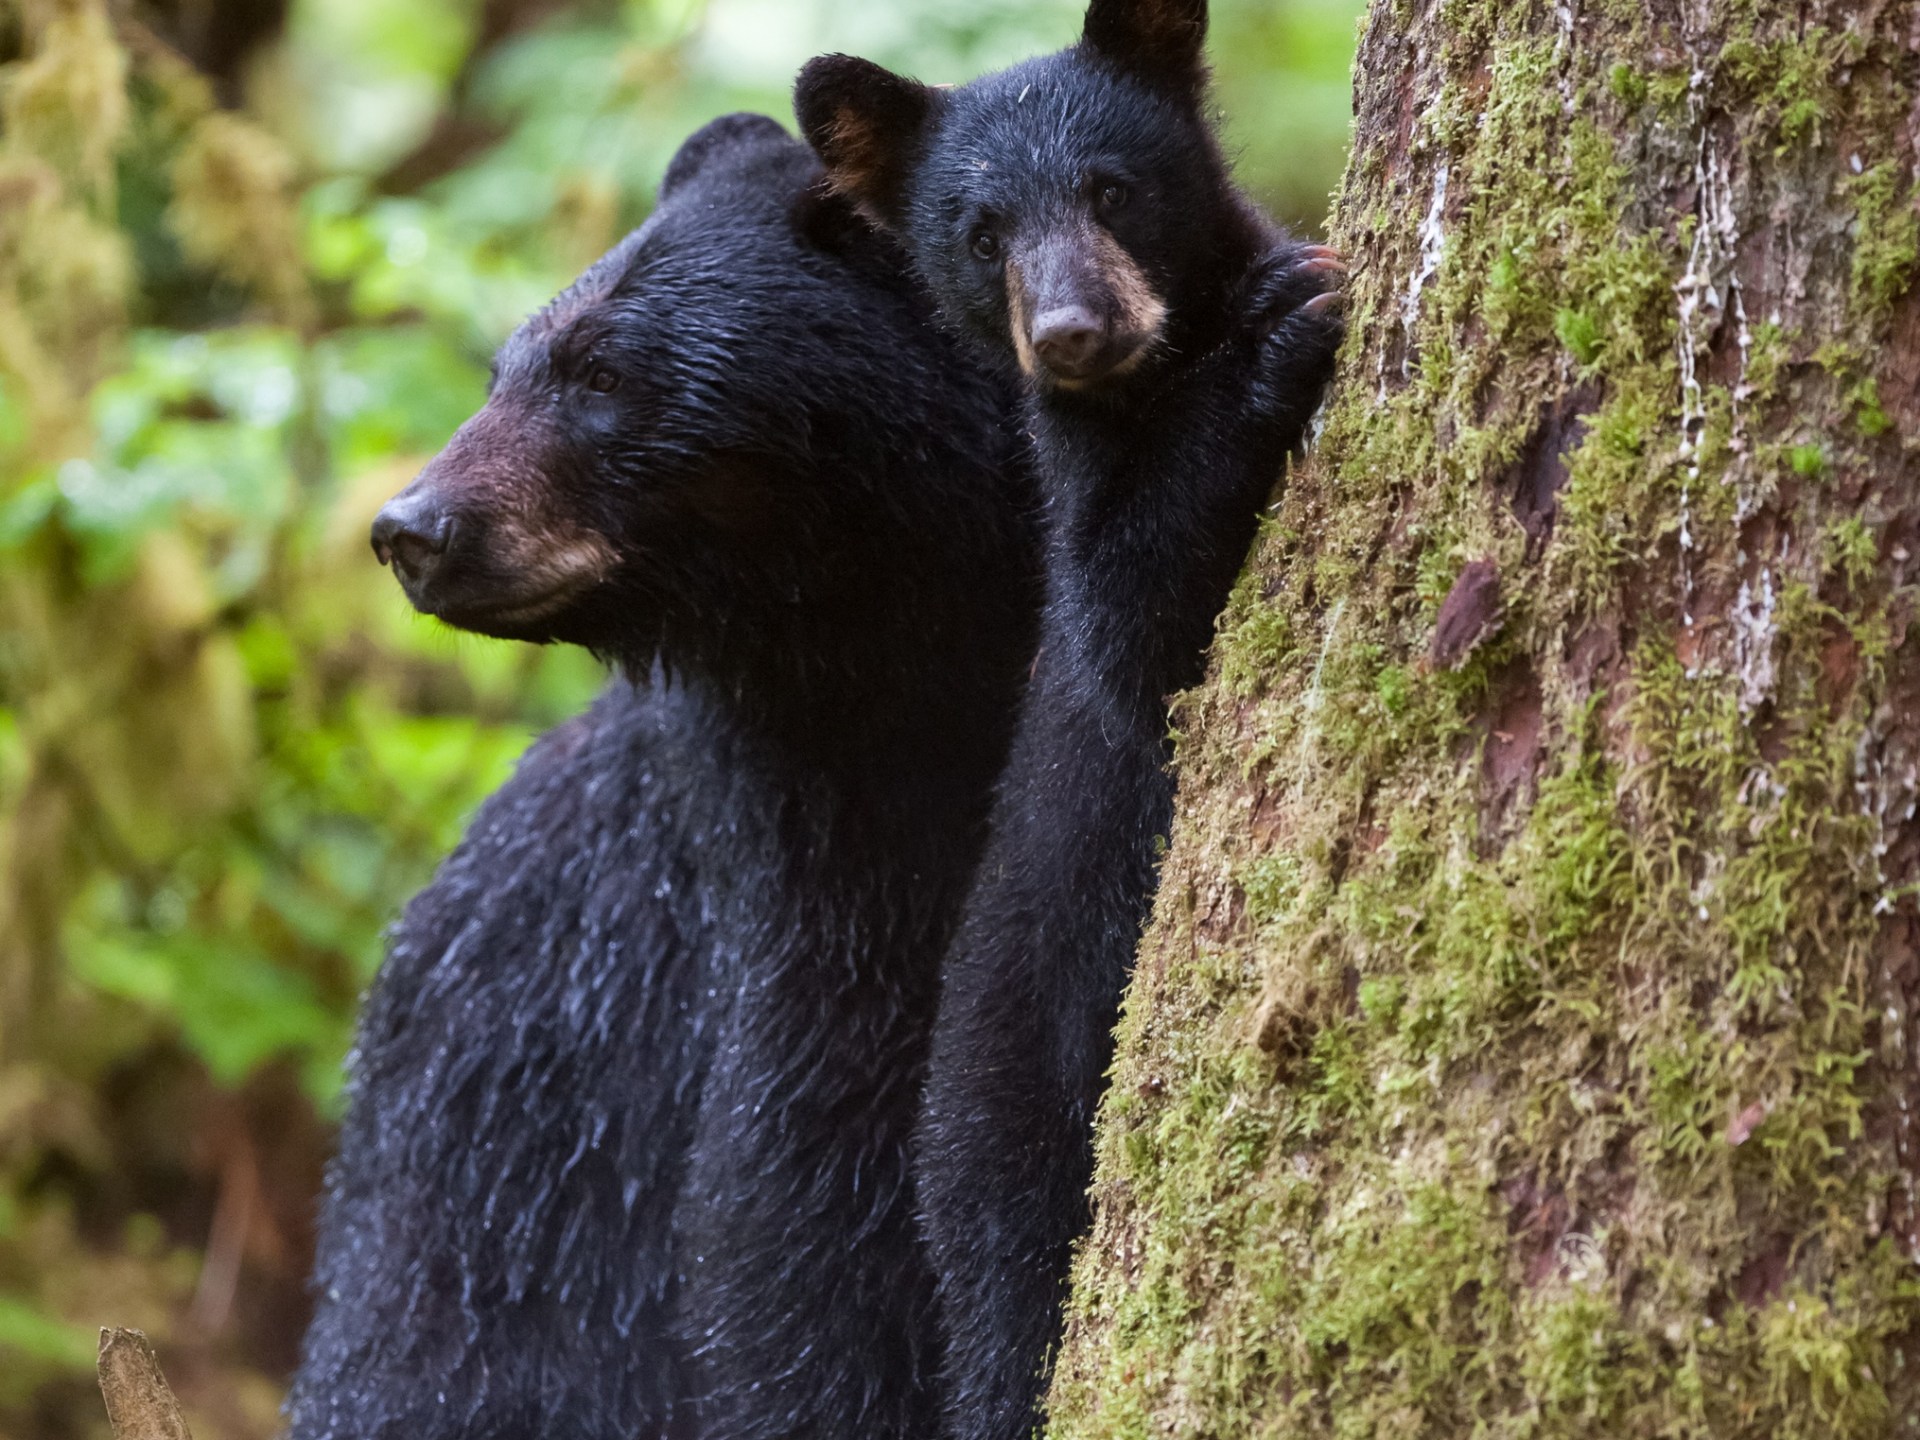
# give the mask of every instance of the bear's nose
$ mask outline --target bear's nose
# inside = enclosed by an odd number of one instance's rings
[[[403,492],[383,508],[376,517],[371,530],[372,547],[381,564],[391,564],[403,578],[418,579],[431,569],[446,549],[452,530],[452,517],[440,509],[427,494]]]
[[[1047,310],[1037,317],[1031,335],[1032,348],[1039,361],[1056,375],[1069,379],[1085,378],[1094,368],[1107,340],[1106,329],[1087,308],[1076,304]]]

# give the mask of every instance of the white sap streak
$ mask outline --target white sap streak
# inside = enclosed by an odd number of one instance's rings
[[[1700,451],[1707,415],[1697,364],[1726,315],[1729,297],[1737,325],[1743,378],[1752,341],[1734,263],[1738,232],[1733,203],[1730,166],[1720,152],[1705,113],[1706,71],[1697,68],[1690,77],[1689,116],[1698,134],[1694,171],[1696,190],[1694,231],[1686,271],[1675,286],[1679,322],[1678,351],[1682,407],[1681,461],[1684,467],[1679,535],[1683,621],[1692,627],[1693,557],[1695,542],[1691,527],[1692,498],[1701,474]]]
[[[1742,579],[1731,617],[1735,654],[1741,688],[1740,702],[1743,710],[1750,711],[1762,704],[1771,696],[1777,677],[1773,646],[1777,597],[1772,567],[1762,566],[1757,584]]]
[[[1402,378],[1408,378],[1413,352],[1413,329],[1418,319],[1421,295],[1427,283],[1437,271],[1444,254],[1445,238],[1443,219],[1450,175],[1450,162],[1443,156],[1436,166],[1432,196],[1427,213],[1419,228],[1420,256],[1419,263],[1410,279],[1403,301],[1401,318],[1405,343],[1403,349]]]
[[[1317,752],[1321,729],[1321,713],[1325,707],[1324,673],[1348,603],[1342,598],[1328,614],[1325,634],[1308,688],[1300,707],[1304,718],[1298,750],[1297,780],[1295,788],[1296,799],[1304,795],[1307,778],[1313,767],[1312,763]]]
[[[1325,431],[1329,419],[1331,404],[1331,393],[1324,395],[1310,418],[1303,447],[1303,454],[1311,454],[1316,450]]]
[[[1871,914],[1882,917],[1895,913],[1901,902],[1913,900],[1915,884],[1892,885],[1883,862],[1901,832],[1913,824],[1920,802],[1920,766],[1887,737],[1905,717],[1883,703],[1863,730],[1854,755],[1854,787],[1862,812],[1874,821],[1878,831],[1872,853],[1874,871],[1870,883],[1878,892]],[[1884,1007],[1881,1056],[1896,1069],[1913,1067],[1911,1015],[1908,1001],[1898,985],[1883,976],[1881,1001]],[[1916,1193],[1914,1117],[1905,1095],[1897,1095],[1896,1146],[1906,1211],[1911,1224],[1920,1203],[1920,1193]],[[1910,1258],[1920,1264],[1920,1232],[1906,1236]]]
[[[1339,628],[1347,602],[1344,598],[1338,602],[1328,616],[1327,628],[1311,679],[1307,694],[1303,697],[1302,711],[1310,716],[1317,715],[1325,704],[1324,673],[1330,652]]]
[[[1559,72],[1558,87],[1562,101],[1563,113],[1570,115],[1575,111],[1575,97],[1571,74],[1566,63],[1573,45],[1575,16],[1573,5],[1563,0],[1554,7],[1558,31],[1554,59]]]

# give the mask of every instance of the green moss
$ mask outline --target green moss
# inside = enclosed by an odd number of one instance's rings
[[[1723,101],[1750,107],[1757,126],[1777,137],[1781,150],[1819,143],[1820,128],[1833,108],[1835,77],[1851,56],[1858,55],[1856,38],[1815,25],[1799,36],[1769,38],[1736,37],[1720,51],[1717,79],[1721,82]]]
[[[1756,404],[1764,406],[1778,397],[1790,356],[1790,345],[1783,327],[1777,322],[1769,320],[1753,325],[1750,335],[1745,372],[1745,381],[1751,400]]]
[[[1671,385],[1654,378],[1646,383],[1620,383],[1591,418],[1584,442],[1568,457],[1569,477],[1560,502],[1565,545],[1558,560],[1580,593],[1591,597],[1594,605],[1607,592],[1619,567],[1640,557],[1651,538],[1636,522],[1659,498],[1678,487],[1674,473],[1657,459],[1649,463],[1649,437],[1671,433]]]
[[[1788,452],[1789,465],[1795,474],[1808,479],[1820,479],[1828,474],[1830,467],[1825,448],[1817,443],[1805,443],[1791,446]]]
[[[1304,878],[1303,868],[1297,857],[1285,852],[1261,856],[1238,873],[1237,880],[1245,899],[1249,924],[1257,928],[1271,921],[1284,919],[1300,893]]]
[[[1670,121],[1684,114],[1692,85],[1687,66],[1677,66],[1654,75],[1649,81],[1649,93],[1662,120]]]
[[[1841,576],[1848,585],[1857,589],[1869,583],[1878,568],[1879,546],[1874,532],[1860,516],[1850,515],[1837,520],[1829,527],[1826,538],[1825,563],[1828,570]]]
[[[1608,73],[1608,86],[1611,93],[1625,105],[1636,109],[1645,103],[1649,94],[1648,78],[1626,62],[1615,63]]]
[[[1222,661],[1227,668],[1223,682],[1233,693],[1250,694],[1262,677],[1284,662],[1293,649],[1292,621],[1281,608],[1261,604],[1261,582],[1251,570],[1242,577],[1228,603],[1220,623]]]
[[[1851,300],[1857,315],[1870,326],[1882,321],[1912,282],[1916,259],[1920,257],[1920,217],[1913,205],[1910,180],[1903,185],[1900,163],[1887,159],[1853,178],[1849,191],[1855,207],[1854,246],[1851,279]]]
[[[1370,1437],[1397,1431],[1396,1419],[1409,1409],[1424,1410],[1440,1425],[1467,1420],[1445,1398],[1474,1386],[1502,1387],[1504,1378],[1490,1371],[1492,1357],[1479,1341],[1487,1331],[1504,1331],[1512,1321],[1504,1282],[1506,1235],[1501,1218],[1477,1196],[1432,1180],[1422,1183],[1415,1162],[1403,1190],[1353,1198],[1342,1218],[1340,1248],[1318,1259],[1299,1299],[1308,1320],[1299,1327],[1309,1373],[1321,1382],[1334,1436]]]
[[[1381,707],[1388,717],[1395,719],[1403,717],[1411,705],[1414,681],[1410,670],[1399,666],[1389,665],[1383,667],[1376,676],[1375,693]]]
[[[1860,433],[1867,438],[1875,438],[1893,431],[1893,422],[1881,405],[1877,377],[1867,374],[1847,390],[1847,400]]]
[[[1900,1259],[1891,1244],[1880,1244],[1869,1257],[1865,1272],[1828,1296],[1797,1291],[1769,1304],[1755,1317],[1752,1328],[1759,1351],[1763,1389],[1783,1413],[1796,1416],[1777,1433],[1815,1440],[1824,1435],[1886,1436],[1896,1419],[1884,1383],[1888,1376],[1862,1360],[1862,1355],[1885,1355],[1889,1341],[1901,1338],[1889,1329],[1879,1296],[1890,1294],[1912,1301],[1917,1293],[1911,1264]]]
[[[1556,335],[1582,366],[1590,366],[1599,358],[1601,347],[1600,329],[1591,316],[1570,308],[1562,308],[1555,315],[1554,327]]]

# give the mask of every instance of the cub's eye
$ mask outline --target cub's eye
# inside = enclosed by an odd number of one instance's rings
[[[596,365],[590,373],[587,380],[588,388],[596,393],[609,394],[619,386],[619,376],[609,368]]]
[[[1118,182],[1113,182],[1105,185],[1100,191],[1099,198],[1101,206],[1108,210],[1116,210],[1123,207],[1131,196],[1128,187]]]
[[[1000,243],[997,237],[990,231],[983,229],[975,232],[970,245],[971,253],[981,261],[992,261],[1000,255]]]

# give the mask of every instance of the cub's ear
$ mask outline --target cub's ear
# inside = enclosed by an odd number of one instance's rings
[[[1206,82],[1204,47],[1208,23],[1207,0],[1091,0],[1084,23],[1083,45],[1123,70],[1186,98],[1198,98]]]
[[[795,86],[795,111],[803,135],[823,161],[829,183],[883,227],[893,228],[901,222],[911,170],[932,117],[937,91],[858,57],[830,54],[807,62]]]
[[[684,141],[670,162],[660,185],[657,199],[664,200],[673,192],[691,181],[717,158],[759,149],[793,145],[792,138],[780,124],[767,116],[746,112],[738,112],[719,117],[703,126]]]

